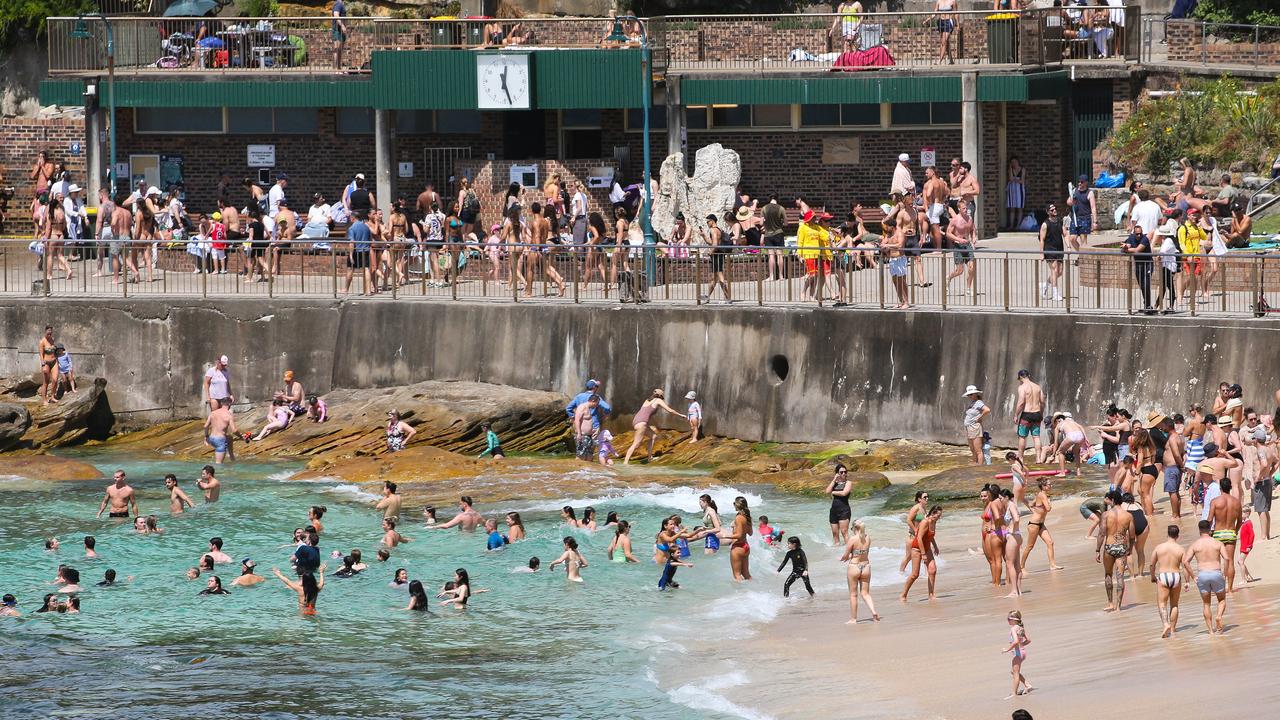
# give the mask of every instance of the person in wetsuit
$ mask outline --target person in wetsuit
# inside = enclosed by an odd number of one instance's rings
[[[806,589],[811,597],[815,594],[809,579],[807,558],[801,547],[801,542],[798,537],[793,536],[787,539],[789,549],[778,568],[779,574],[789,562],[793,570],[784,584],[783,593],[784,597],[789,597],[790,586],[797,580],[802,580]]]

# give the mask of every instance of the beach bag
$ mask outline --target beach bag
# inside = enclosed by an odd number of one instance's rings
[[[480,204],[477,196],[475,192],[469,189],[464,197],[462,209],[467,212],[478,214],[480,210]]]

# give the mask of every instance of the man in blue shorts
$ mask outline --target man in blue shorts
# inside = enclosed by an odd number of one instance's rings
[[[1016,429],[1018,437],[1018,449],[1019,457],[1024,456],[1027,437],[1032,437],[1036,456],[1035,463],[1040,464],[1046,462],[1046,453],[1041,442],[1041,426],[1043,419],[1044,395],[1040,386],[1033,381],[1028,370],[1023,369],[1018,372],[1018,387],[1014,411],[1017,420]]]

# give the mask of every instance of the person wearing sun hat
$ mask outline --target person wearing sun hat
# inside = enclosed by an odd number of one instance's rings
[[[1165,314],[1173,313],[1177,298],[1177,282],[1181,269],[1178,260],[1179,248],[1176,237],[1179,223],[1172,219],[1167,219],[1164,223],[1155,229],[1151,243],[1152,250],[1159,256],[1161,268],[1161,284],[1153,307]],[[1163,304],[1164,309],[1160,310]]]
[[[696,443],[699,438],[699,433],[702,420],[702,410],[695,391],[691,390],[686,393],[685,398],[688,402],[688,407],[686,415],[690,425],[691,435],[689,443]]]
[[[969,447],[974,465],[983,464],[982,447],[984,430],[983,421],[990,414],[991,410],[982,400],[982,392],[975,385],[968,385],[961,396],[969,403],[964,413],[963,422],[967,443]]]

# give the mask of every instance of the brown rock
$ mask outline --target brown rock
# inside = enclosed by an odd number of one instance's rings
[[[102,477],[101,473],[94,465],[76,460],[48,455],[23,455],[21,456],[0,456],[0,475],[17,476],[25,479],[41,481],[77,481],[97,479]]]
[[[8,402],[0,402],[0,450],[6,450],[17,444],[30,426],[31,422],[30,412],[21,404]]]
[[[101,410],[109,426],[109,411],[105,406],[106,400],[104,395],[106,380],[100,377],[86,383],[82,378],[76,393],[63,393],[57,403],[43,404],[36,395],[39,388],[21,378],[17,382],[9,381],[0,385],[0,389],[8,388],[12,393],[0,396],[4,402],[22,405],[30,415],[30,424],[11,447],[36,450],[67,445],[82,441],[99,430],[98,414]]]

